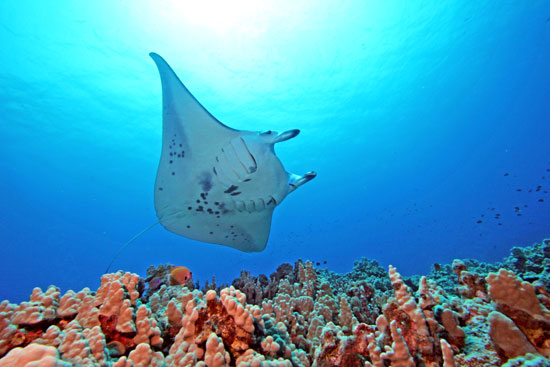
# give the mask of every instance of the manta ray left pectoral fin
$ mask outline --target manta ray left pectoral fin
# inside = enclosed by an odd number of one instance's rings
[[[191,205],[196,212],[206,205],[197,205],[196,200],[202,200],[201,195],[209,192],[215,184],[213,177],[212,167],[219,149],[225,145],[229,140],[237,137],[239,132],[224,125],[208,112],[187,89],[164,59],[156,53],[149,54],[157,66],[161,79],[162,91],[163,123],[162,149],[155,186],[155,207],[157,215],[163,226],[179,234],[183,233],[174,231],[172,223],[168,228],[166,219],[178,212],[183,217],[188,218],[192,211],[188,209]],[[187,226],[191,223],[185,223],[184,232],[188,232]]]
[[[164,127],[166,128],[167,123],[180,124],[185,125],[186,128],[193,130],[191,133],[199,133],[195,128],[204,129],[216,129],[221,128],[235,131],[222,123],[209,113],[188,90],[165,60],[159,55],[153,52],[149,54],[158,68],[161,79],[162,87]]]

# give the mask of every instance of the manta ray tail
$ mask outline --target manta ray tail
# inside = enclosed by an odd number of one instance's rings
[[[133,242],[143,234],[152,228],[159,223],[160,223],[160,219],[154,223],[150,225],[135,235],[122,246],[120,248],[116,254],[114,256],[108,265],[104,273],[108,273],[110,269],[110,268],[114,262],[119,256],[125,248]]]

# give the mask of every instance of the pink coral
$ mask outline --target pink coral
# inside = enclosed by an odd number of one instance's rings
[[[35,344],[31,344],[24,348],[16,348],[10,351],[4,358],[0,359],[0,367],[71,367],[72,364],[59,359],[59,353],[54,347]]]
[[[58,288],[51,286],[44,292],[39,288],[34,288],[30,297],[30,302],[23,302],[14,310],[14,314],[11,321],[15,324],[20,325],[32,325],[50,321],[56,318],[56,309],[59,302],[59,295],[60,293]]]
[[[487,281],[489,285],[489,292],[490,296],[496,304],[496,310],[507,316],[525,336],[533,347],[541,354],[547,357],[550,357],[550,312],[538,299],[533,285],[516,277],[514,273],[502,269],[497,273],[490,273],[487,277]],[[500,315],[494,314],[494,322],[491,329],[495,330],[497,326],[506,324]],[[497,324],[497,319],[502,321]],[[511,326],[506,329],[510,330]]]
[[[547,291],[517,278],[513,273],[503,271],[487,276],[487,295],[480,297],[486,288],[475,288],[475,293],[465,289],[456,296],[443,290],[436,282],[425,277],[420,278],[417,290],[392,267],[382,289],[376,288],[356,274],[348,280],[329,272],[316,270],[311,262],[298,261],[293,269],[285,266],[267,281],[255,280],[248,275],[240,278],[253,282],[245,291],[234,287],[206,291],[162,284],[144,296],[140,278],[135,274],[119,272],[104,275],[96,294],[86,288],[79,292],[68,291],[61,297],[57,288],[51,287],[45,292],[35,289],[29,302],[14,305],[3,301],[0,306],[0,366],[24,366],[30,363],[111,367],[177,366],[300,367],[496,366],[526,353],[545,354],[550,343],[548,332],[549,313],[544,302]],[[455,261],[455,266],[462,278],[467,269]],[[373,264],[363,261],[358,266],[367,268]],[[155,276],[166,273],[164,266]],[[21,357],[33,354],[32,360]],[[475,283],[482,286],[479,276]]]

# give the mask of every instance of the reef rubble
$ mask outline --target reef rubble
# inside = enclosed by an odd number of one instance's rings
[[[103,275],[100,287],[95,291],[85,288],[78,292],[70,290],[63,294],[54,286],[34,289],[28,302],[13,304],[8,301],[0,302],[0,367],[67,366],[133,367],[160,366],[314,367],[495,366],[550,366],[550,239],[529,247],[512,249],[510,257],[497,264],[484,264],[471,260],[456,260],[447,265],[436,264],[428,276],[405,278],[391,265],[386,273],[375,260],[359,259],[350,273],[342,274],[315,268],[312,262],[299,260],[294,265],[283,264],[269,277],[262,275],[256,277],[245,271],[230,285],[216,285],[214,280],[200,288],[198,284],[170,285],[169,276],[172,265],[150,267],[145,278],[123,271]]]

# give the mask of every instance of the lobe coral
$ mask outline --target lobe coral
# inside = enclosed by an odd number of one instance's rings
[[[58,288],[51,286],[45,291],[35,287],[28,302],[14,304],[4,301],[0,303],[0,367],[69,366],[129,367],[224,366],[251,367],[271,366],[301,367],[504,366],[550,366],[550,295],[548,289],[548,266],[542,266],[538,274],[526,259],[535,258],[550,263],[550,240],[521,250],[521,254],[533,252],[519,263],[513,255],[501,264],[489,265],[469,260],[455,260],[452,265],[437,265],[428,276],[405,278],[391,265],[387,273],[374,261],[363,259],[356,262],[351,273],[341,274],[315,268],[312,262],[299,260],[293,265],[283,264],[269,277],[262,275],[255,277],[244,271],[231,285],[216,286],[215,281],[199,289],[198,283],[171,281],[172,265],[150,267],[146,277],[122,271],[103,275],[100,286],[94,293],[87,287],[78,292],[69,290],[63,296]],[[530,268],[526,271],[518,267],[518,263]]]

